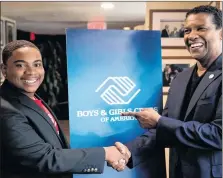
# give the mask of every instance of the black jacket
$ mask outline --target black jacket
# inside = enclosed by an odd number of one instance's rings
[[[44,111],[31,99],[22,93],[15,87],[6,80],[1,87],[0,92],[1,105],[0,110],[1,116],[0,114],[1,156],[1,178],[40,178],[49,177],[57,178],[72,177],[72,173],[101,173],[103,172],[105,157],[105,153],[103,148],[77,149],[69,149],[69,146],[59,124],[60,135],[58,135],[50,119]],[[44,104],[52,114],[56,119],[56,117],[47,105],[43,102]],[[36,95],[35,97],[40,98]]]

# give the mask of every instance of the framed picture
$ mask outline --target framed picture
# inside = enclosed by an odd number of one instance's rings
[[[0,65],[3,61],[2,60],[2,55],[3,47],[1,47],[0,50]]]
[[[15,23],[14,23],[10,21],[7,21],[6,19],[5,24],[5,44],[6,44],[12,41],[16,40],[16,27]]]
[[[0,86],[1,86],[5,79],[2,73],[1,68],[0,69]],[[0,50],[1,50],[0,53],[0,63],[1,65],[3,61],[2,60],[2,55],[3,47],[1,47]]]
[[[1,43],[0,41],[1,45],[1,49],[4,45],[4,41],[5,33],[4,26],[4,22],[2,18],[1,21]]]
[[[192,67],[195,63],[196,65],[196,60],[192,59],[169,59],[167,60],[163,59],[162,62],[162,67],[163,85],[163,93],[166,94],[167,94],[171,83],[175,76],[179,73],[190,67]]]
[[[159,30],[161,33],[161,42],[162,48],[171,49],[185,49],[185,46],[183,38],[184,32],[184,22],[187,10],[188,11],[190,11],[186,9],[178,10],[173,10],[167,9],[169,10],[151,10],[150,13],[150,30]]]
[[[221,10],[222,10],[222,6],[223,2],[221,1],[217,2],[216,3],[216,7],[220,9]]]

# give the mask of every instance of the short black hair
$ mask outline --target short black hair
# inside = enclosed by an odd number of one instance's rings
[[[4,65],[6,65],[8,59],[11,57],[13,52],[18,49],[24,47],[31,47],[36,49],[39,50],[37,46],[34,44],[28,41],[24,40],[16,40],[11,42],[10,42],[7,44],[6,45],[3,50],[2,53],[2,60]]]
[[[211,15],[212,15],[213,22],[215,25],[217,30],[218,29],[222,28],[222,11],[219,9],[213,6],[207,5],[203,5],[196,7],[187,12],[186,17],[186,19],[189,15],[193,14],[204,13]]]

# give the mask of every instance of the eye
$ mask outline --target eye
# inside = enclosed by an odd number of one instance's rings
[[[207,29],[204,27],[200,27],[199,26],[198,31],[205,31]]]
[[[21,68],[25,66],[22,64],[17,63],[16,66],[17,68]]]
[[[189,34],[190,32],[190,30],[188,29],[184,29],[184,34]]]
[[[37,63],[33,65],[36,67],[42,67],[42,63]]]

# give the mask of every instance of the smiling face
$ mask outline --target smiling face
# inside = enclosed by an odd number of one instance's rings
[[[216,25],[213,22],[213,16],[205,13],[199,13],[197,14],[192,14],[188,16],[185,22],[184,37],[184,39],[186,46],[192,57],[204,65],[209,64],[212,62],[221,54],[222,50],[222,29],[216,29]]]
[[[40,52],[36,48],[30,47],[23,47],[13,51],[12,55],[7,61],[6,65],[3,66],[3,73],[8,81],[21,90],[23,93],[32,98],[42,82],[44,78],[44,70],[42,62],[42,58]]]

